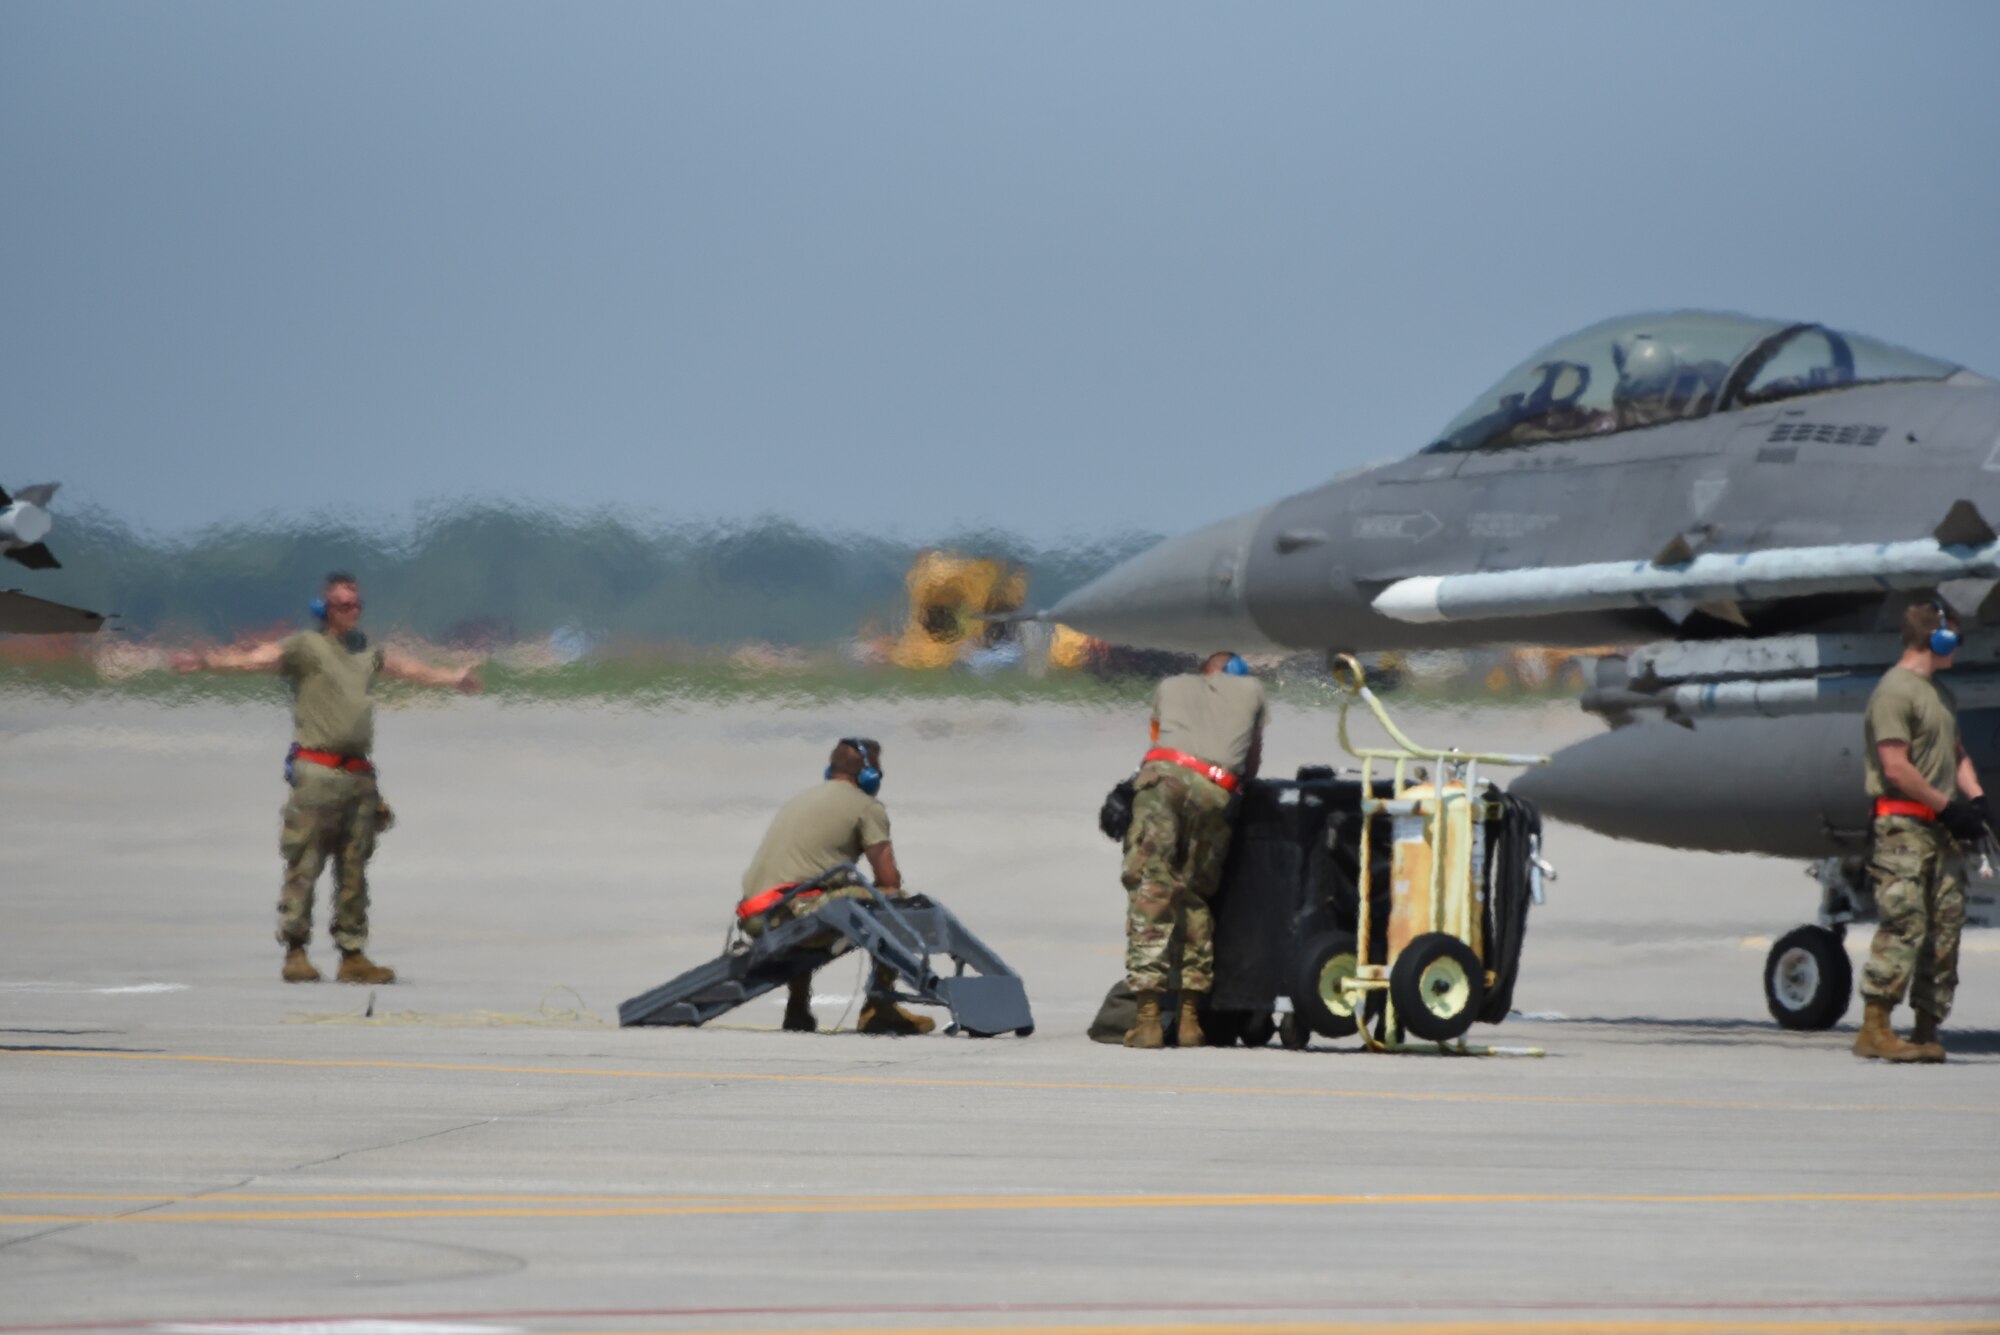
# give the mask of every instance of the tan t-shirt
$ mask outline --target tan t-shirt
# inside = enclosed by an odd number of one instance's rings
[[[808,880],[843,862],[859,862],[865,849],[890,840],[890,822],[884,805],[854,784],[838,779],[824,781],[795,797],[777,812],[741,881],[744,900],[775,886]]]
[[[361,648],[351,649],[323,630],[296,633],[281,642],[280,673],[294,693],[295,744],[307,749],[328,751],[351,756],[366,756],[372,745],[372,706],[370,691],[374,677],[383,669],[383,651],[361,639]]]
[[[1879,742],[1907,742],[1911,760],[1920,775],[1948,799],[1955,799],[1959,739],[1954,696],[1940,681],[1898,666],[1890,668],[1869,698],[1864,725],[1867,793],[1871,796],[1902,796],[1886,784],[1878,751]]]
[[[1269,718],[1262,684],[1254,678],[1217,673],[1179,675],[1163,679],[1155,689],[1152,718],[1159,724],[1158,746],[1189,753],[1203,760],[1240,773],[1250,753],[1255,736]]]

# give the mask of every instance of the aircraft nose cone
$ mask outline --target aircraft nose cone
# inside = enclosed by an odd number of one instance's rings
[[[1257,651],[1280,648],[1258,630],[1247,609],[1245,579],[1250,542],[1269,511],[1268,506],[1164,542],[1123,563],[1060,600],[1044,617],[1117,645],[1201,653],[1230,649]]]

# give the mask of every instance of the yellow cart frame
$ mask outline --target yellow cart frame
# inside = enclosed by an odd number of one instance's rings
[[[1466,944],[1483,966],[1486,959],[1481,926],[1481,897],[1475,893],[1475,879],[1484,873],[1473,865],[1471,823],[1494,818],[1494,804],[1480,796],[1480,765],[1524,767],[1548,764],[1548,756],[1469,752],[1421,747],[1400,730],[1367,684],[1364,669],[1354,657],[1334,654],[1328,662],[1340,697],[1338,732],[1341,747],[1361,764],[1361,825],[1358,866],[1363,885],[1359,887],[1354,972],[1338,982],[1341,994],[1352,1006],[1367,1050],[1457,1055],[1544,1055],[1543,1049],[1468,1045],[1462,1037],[1449,1042],[1403,1041],[1390,982],[1397,960],[1392,954],[1381,964],[1370,964],[1372,923],[1372,828],[1375,815],[1422,817],[1429,852],[1428,921],[1431,931],[1445,933]],[[1357,702],[1366,706],[1394,744],[1388,748],[1355,747],[1348,734],[1349,711]],[[1371,1032],[1367,1012],[1369,995],[1383,992],[1386,1042]],[[1377,763],[1392,765],[1389,798],[1376,797]],[[1412,779],[1412,766],[1429,765],[1430,774]],[[1485,971],[1484,988],[1497,984],[1494,972]]]

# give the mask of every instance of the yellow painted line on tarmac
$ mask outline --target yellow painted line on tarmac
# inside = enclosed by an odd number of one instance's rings
[[[1189,1085],[1107,1082],[997,1080],[759,1072],[718,1072],[426,1062],[361,1059],[242,1057],[205,1054],[143,1053],[70,1049],[13,1049],[0,1053],[0,1059],[66,1058],[300,1068],[389,1070],[717,1083],[786,1083],[886,1087],[1347,1099],[1367,1101],[1469,1104],[1567,1105],[1737,1111],[2000,1115],[2000,1105],[1821,1104],[1804,1102],[1646,1098],[1611,1096]]]
[[[117,1214],[0,1214],[0,1224],[110,1224],[330,1222],[334,1221],[599,1218],[684,1216],[1079,1211],[1465,1205],[1634,1205],[1641,1206],[1838,1204],[1879,1205],[2000,1202],[2000,1191],[1985,1192],[1648,1194],[1634,1193],[1201,1194],[989,1195],[776,1198],[717,1197],[670,1203],[598,1203],[566,1205],[455,1205],[434,1209],[382,1208],[374,1209],[260,1210],[161,1209]],[[174,1206],[201,1205],[199,1198],[166,1202]]]

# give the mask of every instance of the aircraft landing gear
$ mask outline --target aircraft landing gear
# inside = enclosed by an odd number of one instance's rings
[[[1768,1009],[1779,1025],[1787,1029],[1817,1031],[1831,1028],[1848,1010],[1853,986],[1852,968],[1844,945],[1844,929],[1805,924],[1782,937],[1773,946],[1765,962],[1764,985]]]
[[[1801,926],[1781,937],[1772,947],[1765,962],[1764,987],[1768,1010],[1780,1026],[1791,1030],[1818,1031],[1833,1027],[1848,1010],[1853,992],[1853,970],[1844,942],[1847,923],[1872,919],[1876,910],[1862,857],[1826,857],[1807,870],[1823,888],[1819,923]]]

